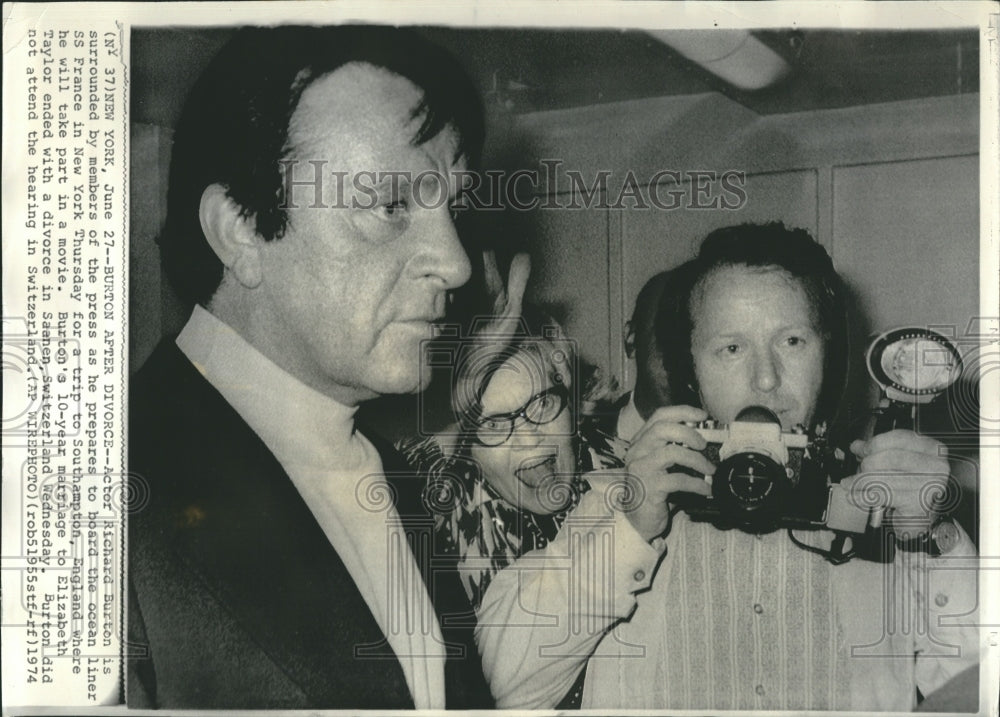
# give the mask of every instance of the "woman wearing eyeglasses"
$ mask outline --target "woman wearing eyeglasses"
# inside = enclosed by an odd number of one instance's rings
[[[574,506],[586,485],[580,478],[581,444],[576,435],[576,408],[571,400],[575,388],[569,345],[554,322],[529,308],[509,342],[481,342],[465,359],[451,400],[459,423],[434,437],[406,441],[399,446],[407,461],[426,477],[426,496],[434,514],[437,554],[453,555],[472,605],[478,608],[494,574],[528,551],[544,547],[555,537],[568,510]]]
[[[452,557],[477,615],[476,637],[487,678],[499,708],[549,708],[573,706],[582,688],[581,673],[587,658],[608,627],[635,607],[634,593],[648,586],[661,549],[644,541],[630,526],[616,502],[637,497],[623,470],[593,470],[616,465],[604,435],[589,441],[589,432],[579,430],[580,378],[571,344],[554,321],[527,306],[522,313],[520,298],[527,280],[527,257],[514,258],[508,290],[500,295],[493,320],[473,334],[459,355],[451,401],[458,424],[438,436],[404,441],[399,448],[411,465],[426,478],[425,500],[435,515],[436,557]],[[487,262],[488,280],[497,285],[496,268]]]

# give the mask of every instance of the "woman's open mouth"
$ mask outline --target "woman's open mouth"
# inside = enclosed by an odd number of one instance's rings
[[[548,455],[527,459],[515,471],[515,476],[523,483],[532,487],[536,487],[541,484],[544,480],[556,472],[556,454],[548,454]]]

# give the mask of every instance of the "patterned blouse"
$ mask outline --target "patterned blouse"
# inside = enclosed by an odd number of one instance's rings
[[[556,535],[566,517],[589,487],[582,475],[590,470],[623,466],[619,457],[625,452],[619,440],[606,430],[608,417],[618,414],[602,402],[604,412],[597,414],[591,410],[581,423],[575,446],[578,475],[568,492],[565,510],[549,515],[540,515],[518,507],[501,497],[484,478],[476,462],[469,459],[467,447],[446,451],[437,437],[415,437],[402,440],[397,447],[411,467],[426,480],[425,500],[434,516],[435,556],[454,558],[471,603],[477,610],[494,575],[526,553],[546,546]]]
[[[435,556],[454,558],[465,589],[472,605],[478,608],[493,576],[525,553],[545,546],[558,532],[567,514],[576,504],[587,487],[586,482],[578,478],[567,493],[568,501],[565,510],[549,515],[541,515],[522,509],[499,496],[484,478],[477,464],[466,456],[462,448],[448,455],[435,437],[405,439],[397,447],[413,469],[426,479],[425,500],[434,515]]]
[[[426,481],[424,498],[434,517],[434,555],[453,559],[471,604],[477,611],[494,576],[528,552],[545,547],[557,534],[567,516],[590,487],[582,475],[589,471],[604,468],[620,468],[627,444],[614,437],[614,426],[620,406],[605,399],[610,389],[595,372],[586,384],[585,394],[588,399],[581,407],[583,413],[575,446],[578,475],[569,493],[566,508],[556,514],[540,515],[521,509],[499,496],[483,477],[477,464],[469,459],[466,446],[447,453],[436,437],[414,437],[398,442],[397,447],[411,467]],[[562,710],[580,709],[585,673],[582,669],[574,684],[557,707]]]

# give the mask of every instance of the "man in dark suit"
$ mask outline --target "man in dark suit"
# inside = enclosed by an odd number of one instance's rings
[[[421,391],[420,347],[444,312],[447,292],[467,282],[471,268],[451,220],[460,174],[475,159],[482,142],[482,114],[473,86],[451,58],[408,31],[374,27],[281,28],[241,30],[216,57],[193,89],[176,130],[161,254],[178,292],[195,307],[180,336],[163,341],[131,383],[130,448],[132,496],[144,496],[129,515],[129,650],[127,691],[129,706],[184,708],[453,708],[490,706],[458,581],[419,547],[428,519],[418,486],[390,448],[354,425],[356,406],[378,395]]]

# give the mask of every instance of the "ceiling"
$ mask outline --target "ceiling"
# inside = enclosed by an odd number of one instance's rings
[[[774,114],[976,92],[979,86],[978,30],[888,31],[780,30],[754,31],[754,36],[787,60],[792,69],[785,81],[758,92],[739,92],[645,33],[637,30],[463,29],[428,27],[419,29],[433,41],[450,49],[462,62],[479,87],[489,112],[515,114],[651,97],[719,92],[760,114]],[[233,31],[220,28],[132,28],[132,121],[171,127],[176,122],[185,94],[206,63]]]

